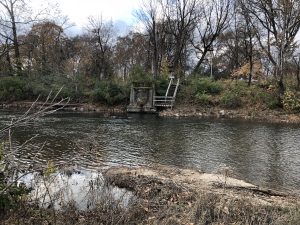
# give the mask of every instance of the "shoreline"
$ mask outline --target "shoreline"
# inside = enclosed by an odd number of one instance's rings
[[[300,124],[300,113],[290,113],[283,110],[268,110],[270,109],[262,110],[257,109],[251,110],[245,108],[231,109],[226,109],[218,107],[213,107],[207,108],[199,106],[189,106],[180,104],[175,106],[172,110],[168,109],[162,111],[158,111],[157,115],[162,118],[194,118],[217,119],[236,119],[244,121],[266,122],[271,123],[299,124]],[[77,104],[69,104],[72,106],[65,107],[61,110],[64,112],[73,112],[86,113],[90,112],[101,113],[107,116],[112,115],[126,115],[127,113],[126,109],[127,105],[123,104],[121,105],[109,106],[104,104],[86,103],[79,103]],[[22,112],[28,110],[31,106],[33,102],[25,101],[17,101],[19,102],[5,103],[0,103],[0,110],[5,110],[18,111]],[[43,102],[38,102],[38,104],[33,107],[33,110],[37,110],[42,103]]]
[[[125,114],[126,112],[126,105],[122,105],[110,106],[102,104],[83,103],[79,103],[75,104],[72,103],[60,109],[61,111],[66,112],[81,112],[79,113],[91,112],[109,114]],[[27,101],[17,101],[19,102],[6,103],[0,102],[0,110],[4,110],[21,111],[25,111],[29,109],[32,106],[33,102]],[[37,102],[32,109],[33,110],[38,110],[42,104],[44,102]]]
[[[161,111],[159,114],[160,117],[173,118],[197,118],[220,119],[236,119],[244,121],[267,122],[272,123],[300,124],[300,113],[289,113],[283,110],[251,110],[243,108],[236,109],[232,110],[233,109],[227,109],[216,107],[209,108],[197,107],[180,105],[173,108],[175,109]]]
[[[295,193],[262,187],[231,175],[230,169],[226,167],[222,168],[216,173],[211,173],[195,169],[184,168],[180,168],[172,166],[167,166],[158,164],[154,166],[137,166],[133,167],[127,166],[121,166],[111,167],[103,171],[104,178],[112,185],[132,191],[143,187],[134,186],[129,182],[133,179],[139,180],[142,177],[149,179],[163,180],[165,182],[173,182],[179,185],[185,186],[189,186],[190,189],[206,191],[215,191],[216,193],[223,194],[224,189],[234,190],[238,193],[245,191],[251,193],[256,193],[268,196],[274,196],[286,198],[292,197],[297,198],[300,196]]]
[[[47,208],[36,206],[24,198],[24,202],[16,209],[8,212],[0,221],[6,224],[14,224],[18,223],[25,224],[56,224],[75,224],[79,225],[88,224],[117,224],[113,222],[107,223],[107,221],[118,221],[118,224],[169,224],[175,225],[218,224],[276,224],[280,225],[291,224],[298,224],[300,216],[300,197],[290,193],[285,193],[263,188],[229,176],[227,169],[225,168],[217,173],[206,173],[198,170],[186,169],[160,165],[150,166],[131,167],[125,166],[111,167],[102,171],[103,179],[94,181],[97,188],[107,187],[101,194],[90,192],[93,197],[93,205],[83,210],[78,209],[74,202],[60,202],[63,210],[55,209],[50,203]],[[114,190],[119,190],[120,195],[113,195]]]
[[[289,216],[294,217],[298,220],[298,212],[293,211],[299,207],[300,200],[298,196],[289,193],[285,193],[259,187],[241,180],[230,177],[226,168],[218,174],[206,173],[200,171],[188,169],[182,169],[160,165],[155,167],[145,167],[145,166],[133,168],[127,167],[118,167],[109,169],[103,174],[109,184],[132,192],[139,198],[148,218],[157,218],[153,221],[160,221],[160,213],[166,213],[165,217],[167,222],[176,215],[177,224],[193,224],[194,221],[200,221],[194,224],[212,224],[217,221],[217,224],[232,224],[239,221],[239,224],[246,224],[247,218],[257,218],[253,221],[267,218],[271,221],[278,221],[278,224],[286,224],[285,222],[290,220]],[[217,213],[219,219],[211,218],[204,218],[202,217],[213,212]],[[289,213],[282,213],[284,207]],[[161,206],[161,210],[157,210],[157,204]],[[200,213],[203,216],[198,217],[196,213]]]

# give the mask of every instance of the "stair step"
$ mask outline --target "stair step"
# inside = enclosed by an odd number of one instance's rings
[[[173,96],[176,89],[176,85],[172,84],[169,89],[169,91],[167,96]]]
[[[166,92],[165,96],[156,96],[154,100],[154,106],[159,107],[170,107],[172,108],[174,104],[179,85],[179,80],[178,78],[176,84],[174,84],[173,77],[170,81],[168,88]]]

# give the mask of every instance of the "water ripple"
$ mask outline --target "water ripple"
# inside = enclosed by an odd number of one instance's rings
[[[59,165],[65,165],[76,164],[82,168],[95,171],[102,167],[121,165],[146,165],[157,163],[181,167],[189,167],[201,169],[207,171],[216,171],[222,164],[230,167],[235,175],[256,184],[279,189],[300,189],[300,153],[299,149],[300,143],[300,131],[299,126],[269,124],[222,120],[176,119],[162,119],[155,116],[143,115],[132,116],[128,118],[119,119],[104,118],[96,115],[78,114],[60,114],[38,119],[31,127],[21,127],[14,130],[13,139],[15,145],[20,145],[34,135],[39,135],[30,145],[26,145],[16,155],[20,162],[26,164],[38,162],[45,165],[50,160]],[[12,117],[17,115],[6,113],[0,113],[0,128],[8,123]],[[39,148],[46,143],[43,149]]]

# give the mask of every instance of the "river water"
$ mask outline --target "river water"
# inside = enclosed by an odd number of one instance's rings
[[[141,165],[154,165],[159,164],[175,166],[181,168],[194,168],[209,172],[217,172],[225,166],[230,168],[231,172],[234,176],[264,187],[292,191],[299,193],[300,185],[300,125],[272,124],[246,121],[190,119],[178,119],[160,118],[154,115],[133,114],[123,118],[107,117],[98,114],[80,113],[68,113],[64,112],[41,118],[26,126],[19,127],[13,130],[13,143],[20,145],[33,136],[39,135],[15,154],[20,163],[27,164],[39,163],[44,166],[49,160],[58,165],[76,165],[79,169],[95,171],[111,166],[126,165],[134,166]],[[0,128],[9,123],[12,117],[17,117],[19,114],[8,112],[0,112]],[[3,142],[7,138],[2,134],[1,138]]]

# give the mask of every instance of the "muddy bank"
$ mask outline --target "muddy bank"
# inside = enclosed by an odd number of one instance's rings
[[[227,176],[226,168],[218,174],[210,174],[188,169],[181,169],[157,165],[153,167],[138,167],[134,168],[124,167],[111,168],[103,172],[105,185],[111,185],[133,192],[133,197],[126,206],[122,205],[120,200],[116,200],[108,193],[103,193],[99,195],[94,195],[95,207],[85,210],[79,210],[71,203],[64,203],[61,211],[53,208],[40,208],[27,202],[17,205],[20,206],[7,214],[0,223],[5,224],[53,224],[70,225],[99,224],[107,225],[118,224],[139,224],[192,225],[201,224],[212,225],[237,224],[250,225],[275,225],[299,224],[300,214],[300,207],[299,198],[288,194],[269,190],[265,190],[244,181]],[[91,194],[96,190],[90,189]]]
[[[182,169],[158,165],[154,167],[138,167],[134,168],[128,167],[119,167],[108,169],[104,174],[105,179],[111,184],[120,188],[124,188],[138,193],[147,186],[151,187],[151,183],[159,184],[163,187],[174,186],[178,189],[190,191],[192,193],[196,193],[200,191],[211,192],[222,194],[234,194],[238,196],[242,193],[247,194],[252,197],[256,197],[259,199],[265,198],[265,200],[275,202],[278,200],[282,201],[283,200],[297,199],[299,197],[290,193],[263,188],[239,179],[228,176],[230,172],[227,168],[222,169],[219,174],[209,173],[205,173],[197,170],[187,169]]]
[[[110,106],[102,104],[81,103],[71,103],[64,105],[64,106],[61,110],[71,112],[95,112],[99,113],[116,114],[125,114],[126,112],[126,105],[122,105]],[[4,110],[21,111],[25,111],[29,109],[32,106],[33,102],[25,101],[18,101],[20,102],[4,103],[0,103],[0,110]],[[43,102],[37,102],[33,105],[32,110],[38,110],[43,106]]]
[[[228,177],[225,169],[222,174],[210,174],[188,169],[181,169],[162,166],[157,166],[154,168],[144,167],[136,168],[120,167],[107,170],[104,175],[107,181],[112,185],[132,191],[139,197],[143,212],[146,216],[143,224],[246,224],[284,224],[288,221],[298,221],[299,211],[299,198],[290,194],[264,189],[254,185],[238,179]]]
[[[157,112],[160,117],[185,118],[189,117],[219,119],[219,118],[236,119],[258,121],[274,123],[287,123],[296,124],[300,123],[300,113],[290,113],[280,109],[276,110],[272,110],[266,109],[265,110],[246,108],[242,108],[231,110],[218,107],[206,108],[197,106],[185,105],[177,105],[172,109],[168,109]],[[114,106],[110,106],[102,104],[94,104],[88,103],[72,104],[72,103],[67,105],[61,110],[69,112],[93,112],[102,113],[105,115],[123,115],[127,114],[127,110],[126,112],[127,105],[123,104]],[[27,110],[32,106],[32,102],[21,101],[21,102],[4,103],[0,103],[0,110],[5,110],[18,111],[22,112]],[[44,102],[37,102],[32,109],[37,111]]]
[[[211,108],[207,108],[192,106],[179,105],[174,107],[176,108],[166,110],[159,112],[159,116],[164,117],[172,117],[176,118],[185,117],[210,118],[219,118],[236,119],[247,120],[260,121],[274,123],[291,123],[295,124],[300,123],[300,113],[289,113],[283,110],[277,109],[279,110],[271,110],[267,109],[263,110],[247,108],[234,109],[234,110],[227,109],[216,107]]]

